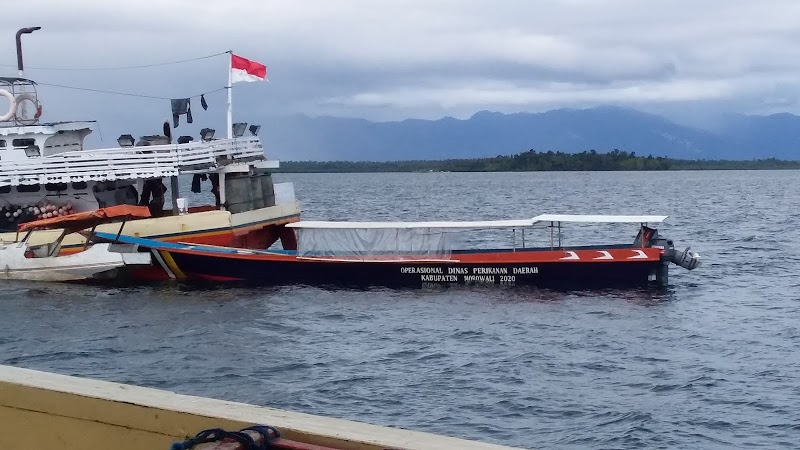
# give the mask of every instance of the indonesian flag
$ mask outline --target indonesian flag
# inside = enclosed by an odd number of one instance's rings
[[[231,83],[244,82],[261,81],[266,79],[267,71],[266,66],[257,62],[249,60],[233,54],[231,54]]]

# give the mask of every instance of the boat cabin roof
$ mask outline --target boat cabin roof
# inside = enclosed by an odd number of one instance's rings
[[[0,77],[0,84],[8,85],[19,84],[25,84],[36,85],[35,81],[29,79],[17,77]]]
[[[405,229],[428,228],[453,229],[480,229],[503,228],[520,228],[531,227],[537,223],[554,222],[589,223],[661,223],[669,216],[655,215],[594,215],[542,214],[531,219],[511,220],[465,221],[436,221],[414,222],[372,222],[328,221],[302,221],[286,224],[287,227],[302,229]]]
[[[41,123],[34,125],[0,125],[0,135],[5,136],[11,136],[23,138],[28,137],[34,137],[34,135],[54,135],[60,132],[76,131],[90,133],[92,128],[96,121],[61,121],[63,122]]]

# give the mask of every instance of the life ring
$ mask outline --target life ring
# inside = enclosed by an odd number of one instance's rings
[[[42,111],[42,107],[41,103],[39,103],[37,98],[30,94],[21,94],[15,98],[16,104],[14,112],[16,121],[25,125],[32,125],[36,123],[39,119],[41,115]],[[19,113],[19,109],[24,101],[28,101],[32,103],[36,108],[36,112],[32,118],[26,118],[22,117]]]
[[[9,109],[4,115],[0,115],[0,121],[5,121],[9,120],[14,117],[15,117],[17,108],[17,104],[16,100],[13,95],[8,91],[0,88],[0,96],[4,97],[8,100],[9,104]]]

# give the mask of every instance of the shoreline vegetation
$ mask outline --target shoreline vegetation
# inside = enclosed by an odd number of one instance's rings
[[[352,173],[385,172],[513,172],[536,171],[654,171],[677,170],[777,170],[800,169],[800,161],[779,160],[774,158],[751,160],[687,160],[648,156],[638,156],[633,152],[616,150],[606,153],[600,153],[593,150],[579,153],[549,152],[530,150],[514,155],[499,155],[494,157],[467,159],[391,161],[385,162],[359,161],[282,161],[279,172],[292,173]]]

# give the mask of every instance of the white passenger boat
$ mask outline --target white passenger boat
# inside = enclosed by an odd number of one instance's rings
[[[173,139],[169,123],[164,124],[163,134],[136,138],[122,134],[113,148],[87,149],[84,144],[95,122],[44,122],[46,109],[37,91],[37,82],[23,77],[21,51],[18,45],[19,77],[0,77],[0,242],[14,242],[16,226],[32,220],[119,205],[145,205],[151,207],[151,218],[129,221],[127,233],[164,241],[178,241],[247,248],[267,248],[279,239],[287,250],[295,248],[294,234],[284,228],[285,224],[299,220],[300,210],[292,183],[273,183],[271,173],[280,163],[266,158],[258,133],[259,127],[241,123],[229,124],[228,138],[217,139],[213,129],[203,129],[201,136],[183,136]],[[181,194],[178,179],[181,175],[197,176],[208,195],[206,204],[187,205],[185,192]],[[84,238],[74,234],[65,236],[60,248],[63,253],[77,252],[84,247]],[[35,245],[48,243],[53,234],[34,233],[29,242]],[[99,230],[115,233],[114,225],[102,225]],[[171,198],[163,198],[168,191]]]

